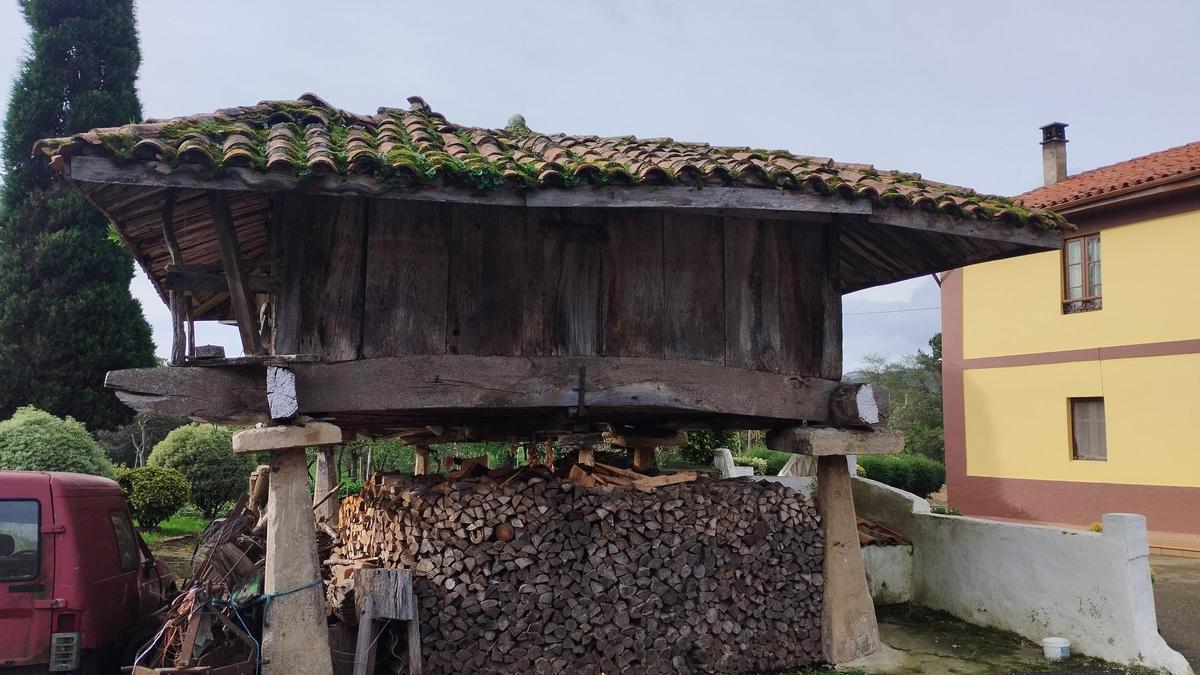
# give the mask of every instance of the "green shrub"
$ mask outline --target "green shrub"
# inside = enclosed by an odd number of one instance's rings
[[[183,474],[190,485],[193,502],[200,508],[206,518],[213,518],[222,505],[234,499],[246,489],[249,474],[256,466],[255,457],[235,454],[232,449],[232,428],[214,425],[193,423],[172,430],[152,451],[147,465],[173,468]]]
[[[82,424],[70,417],[63,419],[31,406],[19,407],[12,417],[0,423],[0,469],[34,471],[58,471],[84,473],[112,477],[113,467],[98,443]]]
[[[750,466],[754,468],[755,475],[765,475],[767,468],[767,459],[760,457],[755,457],[744,455],[733,455],[733,461],[736,466]]]
[[[696,464],[712,464],[715,448],[728,448],[737,455],[741,447],[740,435],[734,431],[690,431],[688,435],[688,444],[680,448],[680,457],[686,462]]]
[[[943,464],[927,457],[909,454],[860,456],[857,461],[865,473],[865,477],[909,492],[922,497],[939,490],[945,481],[945,468]]]
[[[339,497],[343,498],[345,497],[358,495],[361,491],[363,487],[363,482],[356,479],[343,479],[341,482],[341,486],[339,492]]]
[[[739,454],[745,457],[755,457],[765,460],[765,464],[764,475],[778,475],[791,458],[791,454],[787,453],[774,451],[762,446],[756,445]]]
[[[185,476],[175,469],[156,466],[148,466],[129,469],[118,470],[117,480],[124,491],[133,517],[143,529],[156,529],[158,525],[181,509],[188,501],[191,492],[189,484]]]

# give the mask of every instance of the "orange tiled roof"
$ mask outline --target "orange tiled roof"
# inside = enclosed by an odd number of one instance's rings
[[[1060,182],[1024,193],[1018,197],[1019,203],[1031,208],[1061,208],[1085,201],[1093,201],[1107,196],[1140,190],[1200,174],[1200,142],[1194,142],[1070,176]]]
[[[235,166],[263,172],[367,174],[396,187],[414,188],[435,180],[453,182],[480,190],[566,188],[582,184],[681,185],[722,185],[804,191],[979,220],[1026,224],[1046,229],[1071,229],[1062,217],[1044,210],[1023,208],[1008,198],[980,194],[967,188],[924,180],[919,174],[877,170],[870,165],[844,163],[786,152],[651,139],[544,134],[529,130],[519,115],[503,130],[454,125],[418,97],[409,98],[410,109],[380,108],[375,116],[360,115],[336,109],[310,93],[294,101],[267,101],[254,106],[226,109],[213,113],[96,130],[66,138],[41,140],[34,149],[47,155],[57,167],[72,154],[106,155],[115,160],[159,161],[161,170],[172,170],[187,162],[219,173]]]

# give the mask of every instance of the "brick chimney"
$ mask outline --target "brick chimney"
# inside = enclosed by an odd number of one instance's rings
[[[1042,152],[1044,179],[1044,185],[1049,186],[1067,178],[1066,149],[1067,140],[1065,134],[1066,123],[1054,122],[1040,127],[1042,133]]]

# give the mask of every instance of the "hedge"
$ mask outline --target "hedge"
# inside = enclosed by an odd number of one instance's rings
[[[945,466],[941,463],[921,455],[905,454],[860,456],[856,460],[867,478],[898,488],[922,497],[939,490],[945,481]]]

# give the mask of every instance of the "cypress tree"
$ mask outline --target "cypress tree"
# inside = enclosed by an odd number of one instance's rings
[[[131,255],[111,236],[109,223],[49,167],[45,159],[30,156],[35,140],[138,121],[142,115],[135,85],[140,58],[132,0],[21,0],[20,5],[31,31],[30,50],[15,81],[5,123],[3,144],[4,184],[0,197],[0,419],[8,417],[20,406],[33,405],[57,415],[73,417],[93,429],[111,428],[129,420],[133,414],[102,386],[107,370],[155,365],[150,328],[128,288],[134,271]]]

